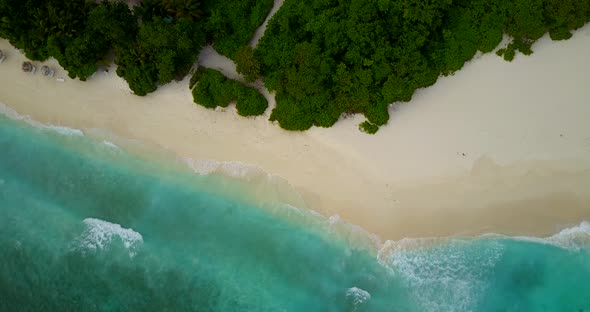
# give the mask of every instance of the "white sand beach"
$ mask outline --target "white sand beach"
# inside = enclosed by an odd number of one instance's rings
[[[453,76],[441,78],[434,86],[418,91],[411,102],[393,105],[389,123],[373,136],[361,133],[356,126],[364,119],[359,116],[340,121],[332,129],[315,128],[305,132],[287,132],[267,120],[270,110],[263,116],[255,118],[240,118],[232,107],[224,111],[208,110],[193,103],[187,80],[166,85],[146,97],[134,96],[112,67],[108,73],[100,72],[86,82],[71,80],[55,61],[34,62],[38,68],[46,64],[57,70],[54,78],[22,72],[21,63],[26,59],[5,40],[0,40],[0,47],[7,57],[0,67],[0,101],[19,113],[44,123],[80,129],[86,133],[110,136],[117,143],[132,141],[169,151],[183,159],[191,159],[196,168],[208,173],[215,166],[213,161],[229,162],[225,171],[240,170],[239,164],[248,164],[285,179],[301,194],[308,207],[328,216],[336,215],[386,239],[433,236],[468,235],[492,232],[523,235],[545,235],[590,219],[590,91],[587,85],[590,80],[590,27],[584,27],[568,41],[554,42],[545,37],[533,46],[534,54],[526,57],[519,54],[511,64],[492,54],[477,57]],[[203,50],[201,64],[230,71],[225,61],[210,49]],[[64,76],[65,82],[55,81]]]

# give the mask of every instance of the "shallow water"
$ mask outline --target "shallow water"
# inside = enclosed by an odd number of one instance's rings
[[[140,157],[108,143],[85,136],[79,131],[50,127],[0,116],[0,305],[0,311],[348,311],[590,311],[590,224],[584,223],[545,239],[493,236],[438,239],[408,239],[380,244],[371,236],[334,218],[327,219],[304,208],[297,208],[277,202],[259,201],[229,177],[198,175],[172,157],[166,162]]]

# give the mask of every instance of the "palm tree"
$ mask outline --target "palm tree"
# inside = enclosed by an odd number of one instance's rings
[[[200,19],[203,15],[201,8],[201,2],[198,0],[162,0],[162,4],[165,10],[171,15],[177,18],[184,17],[189,18],[192,20],[196,20]]]

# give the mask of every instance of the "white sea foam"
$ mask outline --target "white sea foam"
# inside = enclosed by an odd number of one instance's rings
[[[590,248],[590,222],[584,221],[577,226],[571,228],[567,228],[552,236],[546,239],[550,242],[562,247],[570,249]]]
[[[486,276],[491,273],[504,252],[504,243],[500,240],[522,240],[538,244],[548,244],[562,248],[573,250],[578,250],[582,248],[590,248],[590,222],[585,221],[576,226],[567,228],[552,236],[543,238],[520,236],[509,236],[492,233],[474,237],[425,238],[415,239],[406,238],[398,241],[385,241],[378,253],[377,258],[380,263],[394,274],[400,276],[410,289],[414,289],[414,299],[423,311],[472,311],[481,294],[484,293]],[[475,244],[485,243],[478,248]]]
[[[194,172],[200,175],[209,175],[215,173],[220,173],[235,178],[247,180],[251,180],[253,178],[263,176],[270,179],[271,175],[267,173],[260,167],[253,164],[249,164],[238,161],[227,161],[205,160],[197,160],[186,158],[184,160]]]
[[[590,222],[586,221],[582,221],[579,225],[561,230],[560,232],[551,236],[543,238],[542,237],[522,236],[511,236],[493,233],[489,233],[481,235],[480,238],[497,238],[527,241],[540,244],[547,244],[566,249],[577,250],[584,248],[590,248]]]
[[[381,239],[376,235],[367,231],[363,228],[357,225],[348,222],[336,214],[329,217],[330,218],[323,217],[324,223],[328,225],[331,230],[336,233],[337,237],[344,239],[349,245],[357,247],[368,248],[369,250],[376,251],[382,246]]]
[[[84,134],[82,130],[67,127],[52,125],[48,125],[37,121],[33,119],[29,116],[20,114],[11,108],[0,102],[0,113],[14,120],[17,120],[25,122],[30,125],[37,128],[56,132],[62,135],[83,136]]]
[[[338,215],[333,215],[328,218],[328,222],[330,225],[334,225],[338,223],[340,220],[340,216]]]
[[[248,164],[237,161],[228,161],[226,162],[222,162],[220,167],[222,172],[230,176],[238,178],[247,179],[254,175],[263,175],[268,176],[268,174],[260,167],[256,165]]]
[[[280,205],[274,205],[274,206],[279,208],[282,212],[287,214],[288,215],[296,215],[301,217],[305,215],[303,211],[299,208],[289,204],[285,203],[280,203]]]
[[[102,143],[106,146],[113,149],[119,149],[119,147],[115,144],[109,141],[105,140],[104,139]]]
[[[143,242],[143,238],[141,234],[131,229],[126,229],[117,224],[111,223],[103,220],[92,218],[87,218],[82,221],[86,224],[86,229],[78,240],[79,244],[78,247],[84,250],[103,250],[109,247],[114,240],[118,239],[129,252],[130,257],[135,256],[139,248],[139,244]]]
[[[362,289],[356,287],[352,287],[346,290],[346,298],[351,301],[351,302],[353,306],[354,307],[352,311],[356,311],[358,306],[362,304],[368,300],[372,298],[371,297],[370,293]]]
[[[196,173],[200,175],[208,175],[216,171],[218,168],[220,164],[218,161],[210,160],[194,160],[186,157],[185,161],[192,170]]]
[[[81,130],[67,127],[50,125],[40,124],[42,123],[37,123],[41,128],[54,131],[60,134],[64,135],[83,136],[84,134]]]
[[[472,250],[469,245],[474,241],[467,239],[403,239],[397,242],[387,241],[379,252],[379,261],[398,275],[409,288],[414,290],[412,298],[422,311],[444,311],[455,312],[472,311],[479,297],[486,290],[485,276],[491,272],[503,253],[503,247],[500,243],[492,241],[483,248]]]

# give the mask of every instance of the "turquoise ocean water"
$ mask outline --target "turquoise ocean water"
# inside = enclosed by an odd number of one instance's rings
[[[141,158],[115,146],[83,135],[77,131],[40,125],[0,116],[0,311],[576,311],[590,311],[590,224],[585,222],[547,238],[508,237],[497,235],[458,238],[410,239],[380,243],[356,228],[318,215],[309,210],[276,203],[259,203],[225,177],[197,175],[186,166]]]

